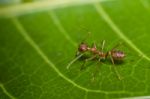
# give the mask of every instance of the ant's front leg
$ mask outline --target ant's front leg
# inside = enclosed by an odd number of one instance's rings
[[[97,55],[95,55],[91,57],[86,59],[85,60],[80,69],[81,70],[83,70],[85,66],[85,64],[89,61],[94,59],[94,57],[95,59]]]
[[[84,55],[84,53],[80,53],[70,62],[69,62],[66,68],[69,69],[72,64]]]
[[[111,51],[109,51],[108,54],[110,57],[111,61],[113,65],[112,66],[114,69],[116,73],[119,80],[122,80],[122,78],[119,73],[116,67],[115,66],[114,60],[112,56]]]
[[[75,55],[76,57],[80,55],[81,53],[78,51],[77,50]]]

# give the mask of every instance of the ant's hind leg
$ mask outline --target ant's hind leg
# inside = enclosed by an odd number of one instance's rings
[[[95,59],[97,55],[95,55],[89,58],[85,59],[84,63],[82,64],[80,70],[83,70],[85,66],[85,64],[89,61],[94,59],[94,57]]]
[[[112,66],[114,69],[117,76],[119,80],[122,80],[122,78],[119,73],[116,67],[115,68],[114,60],[110,52],[109,53],[109,54],[111,61],[113,65]]]
[[[109,54],[112,64],[115,65],[114,60],[110,52],[109,53]]]

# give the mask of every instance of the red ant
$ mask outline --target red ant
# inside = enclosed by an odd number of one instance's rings
[[[98,60],[99,61],[107,59],[108,55],[109,56],[113,65],[115,64],[114,61],[115,60],[123,61],[122,60],[124,59],[125,55],[125,53],[123,51],[117,50],[116,49],[120,44],[117,45],[109,51],[108,50],[105,54],[103,51],[105,43],[105,39],[104,41],[103,39],[102,44],[101,50],[98,50],[95,44],[95,42],[92,47],[89,47],[86,43],[82,42],[79,46],[78,48],[77,57],[72,61],[68,64],[67,69],[69,68],[71,64],[81,57],[85,52],[91,52],[93,56],[87,59],[85,59],[84,64],[83,63],[82,68],[88,60],[89,61],[92,60],[98,56],[99,57]],[[121,78],[118,72],[114,66],[114,68],[116,73],[118,77],[118,79],[122,80],[121,79]]]

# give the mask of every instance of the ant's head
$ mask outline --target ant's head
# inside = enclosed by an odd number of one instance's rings
[[[78,51],[79,49],[80,52],[84,52],[88,50],[88,45],[83,42],[79,45]]]

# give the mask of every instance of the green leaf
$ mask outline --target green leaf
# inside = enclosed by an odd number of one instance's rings
[[[27,3],[0,8],[0,57],[0,99],[80,99],[117,98],[121,98],[145,96],[149,96],[150,90],[150,51],[149,53],[150,46],[148,46],[150,42],[150,30],[149,26],[150,18],[150,2],[147,0],[117,0],[111,1],[85,0],[81,1],[77,0],[66,1],[60,0],[62,1],[48,1]],[[123,63],[115,65],[115,71],[109,59],[103,62],[99,62],[95,60],[88,62],[84,70],[80,71],[81,66],[84,61],[80,59],[76,61],[71,65],[70,69],[66,69],[67,65],[75,58],[75,54],[80,43],[88,34],[88,32],[91,32],[91,36],[85,41],[90,45],[94,41],[98,46],[102,40],[106,40],[105,52],[109,50],[119,43],[124,42],[122,47],[118,47],[126,53],[126,57]],[[123,79],[121,80],[117,79],[116,69]],[[93,76],[94,72],[97,75]],[[96,70],[100,70],[97,73]]]

